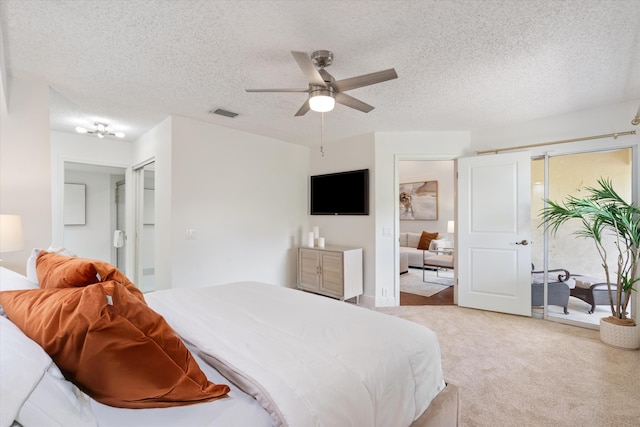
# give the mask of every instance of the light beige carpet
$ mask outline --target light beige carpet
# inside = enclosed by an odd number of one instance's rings
[[[640,427],[640,351],[617,350],[604,344],[599,340],[598,331],[569,326],[542,320],[450,306],[403,306],[376,310],[423,324],[436,332],[440,343],[445,378],[461,387],[461,420],[463,426],[549,426]]]

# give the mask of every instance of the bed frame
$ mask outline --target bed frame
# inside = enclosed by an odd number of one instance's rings
[[[460,419],[459,387],[451,382],[447,382],[446,387],[432,400],[430,404],[420,417],[413,422],[410,427],[459,427]]]

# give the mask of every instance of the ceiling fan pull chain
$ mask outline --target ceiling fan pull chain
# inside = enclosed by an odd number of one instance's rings
[[[322,112],[320,113],[321,117],[321,134],[320,132],[321,137],[320,146],[320,151],[323,158],[324,156],[323,142],[324,138],[323,134],[324,132],[324,112]]]

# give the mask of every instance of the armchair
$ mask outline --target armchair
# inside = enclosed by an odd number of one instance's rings
[[[547,283],[548,281],[548,304],[563,307],[564,314],[568,314],[568,303],[570,295],[570,287],[567,282],[571,276],[568,270],[561,269],[548,270]],[[534,267],[532,263],[532,283],[531,287],[532,297],[532,306],[544,306],[544,271],[534,271]]]
[[[575,288],[571,289],[571,295],[582,300],[591,305],[591,308],[587,311],[591,315],[595,310],[597,305],[610,305],[609,294],[606,279],[603,279],[579,275],[574,276],[576,284]],[[612,284],[612,293],[616,299],[617,297],[617,286]],[[622,294],[623,299],[626,295],[623,289]]]
[[[437,249],[435,250],[429,250],[424,252],[436,253],[435,255],[429,256],[423,256],[423,282],[428,282],[425,278],[425,270],[428,268],[435,268],[437,277],[439,275],[438,273],[441,268],[448,269],[454,269],[454,262],[453,249]]]

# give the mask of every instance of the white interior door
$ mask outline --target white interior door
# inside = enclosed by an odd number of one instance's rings
[[[530,203],[530,152],[519,152],[458,159],[458,305],[466,307],[530,316],[531,312],[531,252],[529,243],[531,234]]]
[[[135,218],[136,230],[135,271],[135,279],[134,283],[144,292],[149,292],[155,290],[155,163],[150,161],[134,168],[136,208]]]

